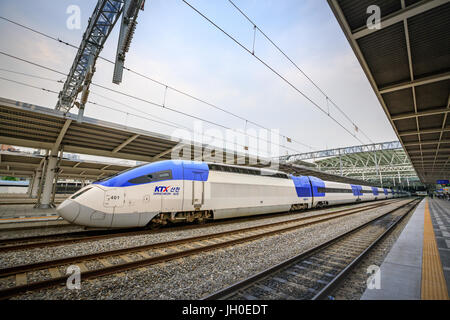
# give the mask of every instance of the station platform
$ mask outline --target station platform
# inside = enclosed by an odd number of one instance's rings
[[[360,300],[448,300],[450,295],[450,201],[426,198],[421,201],[397,240],[381,265],[379,271],[380,282],[378,288],[366,289]]]
[[[0,230],[29,227],[49,226],[63,224],[68,224],[68,222],[64,220],[59,216],[54,208],[42,209],[38,209],[34,208],[34,204],[9,204],[0,206]]]

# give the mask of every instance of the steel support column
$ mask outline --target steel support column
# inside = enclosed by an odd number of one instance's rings
[[[58,158],[57,157],[57,151],[55,152],[52,151],[48,158],[47,163],[47,168],[45,174],[45,179],[43,188],[41,196],[40,206],[38,207],[43,208],[48,208],[52,206],[51,199],[55,174],[55,171]]]
[[[36,198],[38,194],[39,185],[41,180],[42,174],[42,169],[40,168],[38,168],[35,173],[34,176],[32,183],[30,183],[31,188],[30,197],[32,198]]]

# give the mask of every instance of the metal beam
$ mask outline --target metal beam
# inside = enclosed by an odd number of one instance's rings
[[[406,131],[399,133],[400,136],[404,136],[421,134],[438,133],[445,132],[449,132],[450,130],[450,126],[448,126],[444,128],[440,127],[435,128],[425,129],[420,130],[420,132],[416,130]]]
[[[437,144],[440,142],[436,140],[432,140],[434,141],[423,141],[419,142],[405,143],[405,147],[408,147],[418,145],[424,145]],[[450,143],[450,139],[446,140],[441,140],[440,143]]]
[[[354,154],[359,153],[377,151],[384,150],[401,149],[402,147],[399,141],[390,141],[392,142],[377,143],[373,144],[363,145],[341,148],[332,149],[298,154],[293,154],[285,156],[281,156],[279,160],[291,161],[302,160],[315,159],[327,157],[332,157],[342,155]]]
[[[382,94],[401,90],[409,88],[416,87],[423,85],[450,79],[450,72],[445,72],[447,73],[442,73],[409,81],[396,84],[380,88],[379,91]]]
[[[88,87],[90,83],[90,79],[88,79],[88,72],[92,72],[96,61],[106,41],[122,11],[124,0],[99,0],[89,20],[88,26],[85,32],[69,74],[59,95],[56,109],[61,110],[66,113],[74,106],[78,95],[83,90],[83,84],[86,85],[85,80]]]
[[[370,29],[366,26],[352,32],[352,37],[356,40],[363,37],[378,31],[382,29],[402,21],[409,18],[413,17],[424,12],[435,8],[446,3],[450,2],[450,0],[424,0],[416,4],[397,11],[381,19],[381,28],[379,29],[374,28]]]
[[[171,148],[165,151],[160,153],[152,158],[151,161],[152,162],[156,161],[157,160],[167,154],[172,152],[176,147],[177,149],[177,147],[181,149],[184,146],[182,145],[176,145]]]
[[[431,115],[444,114],[450,112],[450,109],[449,109],[445,107],[443,108],[438,108],[415,112],[404,113],[392,116],[392,120],[396,121],[397,120],[402,120],[411,118],[427,116]]]
[[[58,136],[52,149],[52,153],[53,153],[57,152],[64,137],[72,121],[71,119],[67,119],[64,124]]]
[[[130,137],[125,141],[118,146],[119,147],[114,148],[112,152],[115,153],[116,153],[122,149],[124,147],[140,136],[139,134],[136,134]]]
[[[435,149],[431,149],[427,150],[428,149],[424,149],[423,152],[424,153],[434,153],[435,151]],[[438,150],[444,152],[449,152],[450,150],[450,148],[442,148]],[[412,150],[408,151],[408,153],[417,153],[422,151],[419,150]]]

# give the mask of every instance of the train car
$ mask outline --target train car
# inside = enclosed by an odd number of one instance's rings
[[[133,168],[96,182],[83,188],[62,203],[57,209],[60,216],[72,223],[85,226],[110,228],[123,227],[161,226],[169,223],[201,221],[211,219],[223,219],[236,217],[281,212],[363,201],[377,200],[380,192],[377,188],[325,181],[315,177],[303,176],[299,177],[276,171],[230,165],[199,162],[167,160],[148,164]]]
[[[384,199],[389,199],[389,193],[387,188],[383,188],[382,190],[383,196],[384,194]]]
[[[361,190],[362,194],[361,199],[363,201],[370,201],[375,200],[375,196],[374,196],[372,187],[364,186],[362,186]]]
[[[315,200],[314,207],[318,207],[332,205],[343,204],[347,203],[356,202],[358,198],[354,193],[351,186],[347,184],[336,182],[324,181],[324,187],[317,189],[322,193],[320,198],[316,196]]]

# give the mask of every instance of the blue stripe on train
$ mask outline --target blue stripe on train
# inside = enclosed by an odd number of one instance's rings
[[[93,183],[109,187],[120,187],[133,186],[137,184],[129,183],[129,180],[156,172],[162,171],[171,170],[172,174],[172,180],[184,180],[207,181],[209,173],[209,169],[207,163],[190,161],[176,160],[168,160],[148,164],[134,168],[119,174],[108,179],[99,181]],[[159,182],[164,180],[160,180]]]
[[[315,197],[324,197],[325,195],[325,193],[323,192],[319,192],[318,188],[325,188],[325,184],[324,181],[318,178],[311,176],[307,177],[310,179],[313,193],[314,198]]]
[[[307,197],[311,197],[311,187],[309,179],[307,176],[302,176],[298,177],[291,175],[291,177],[294,183],[298,197],[303,198]]]
[[[325,188],[325,182],[320,179],[315,177],[309,176],[302,176],[298,177],[291,175],[291,177],[294,183],[298,197],[304,198],[313,196],[316,197],[321,197],[325,196],[325,193],[319,192],[318,188]]]
[[[376,187],[372,187],[371,186],[373,195],[378,196],[379,195],[378,188]]]
[[[353,193],[353,195],[357,196],[361,196],[363,195],[362,192],[362,186],[356,185],[352,185],[351,183],[350,187],[351,186]]]

